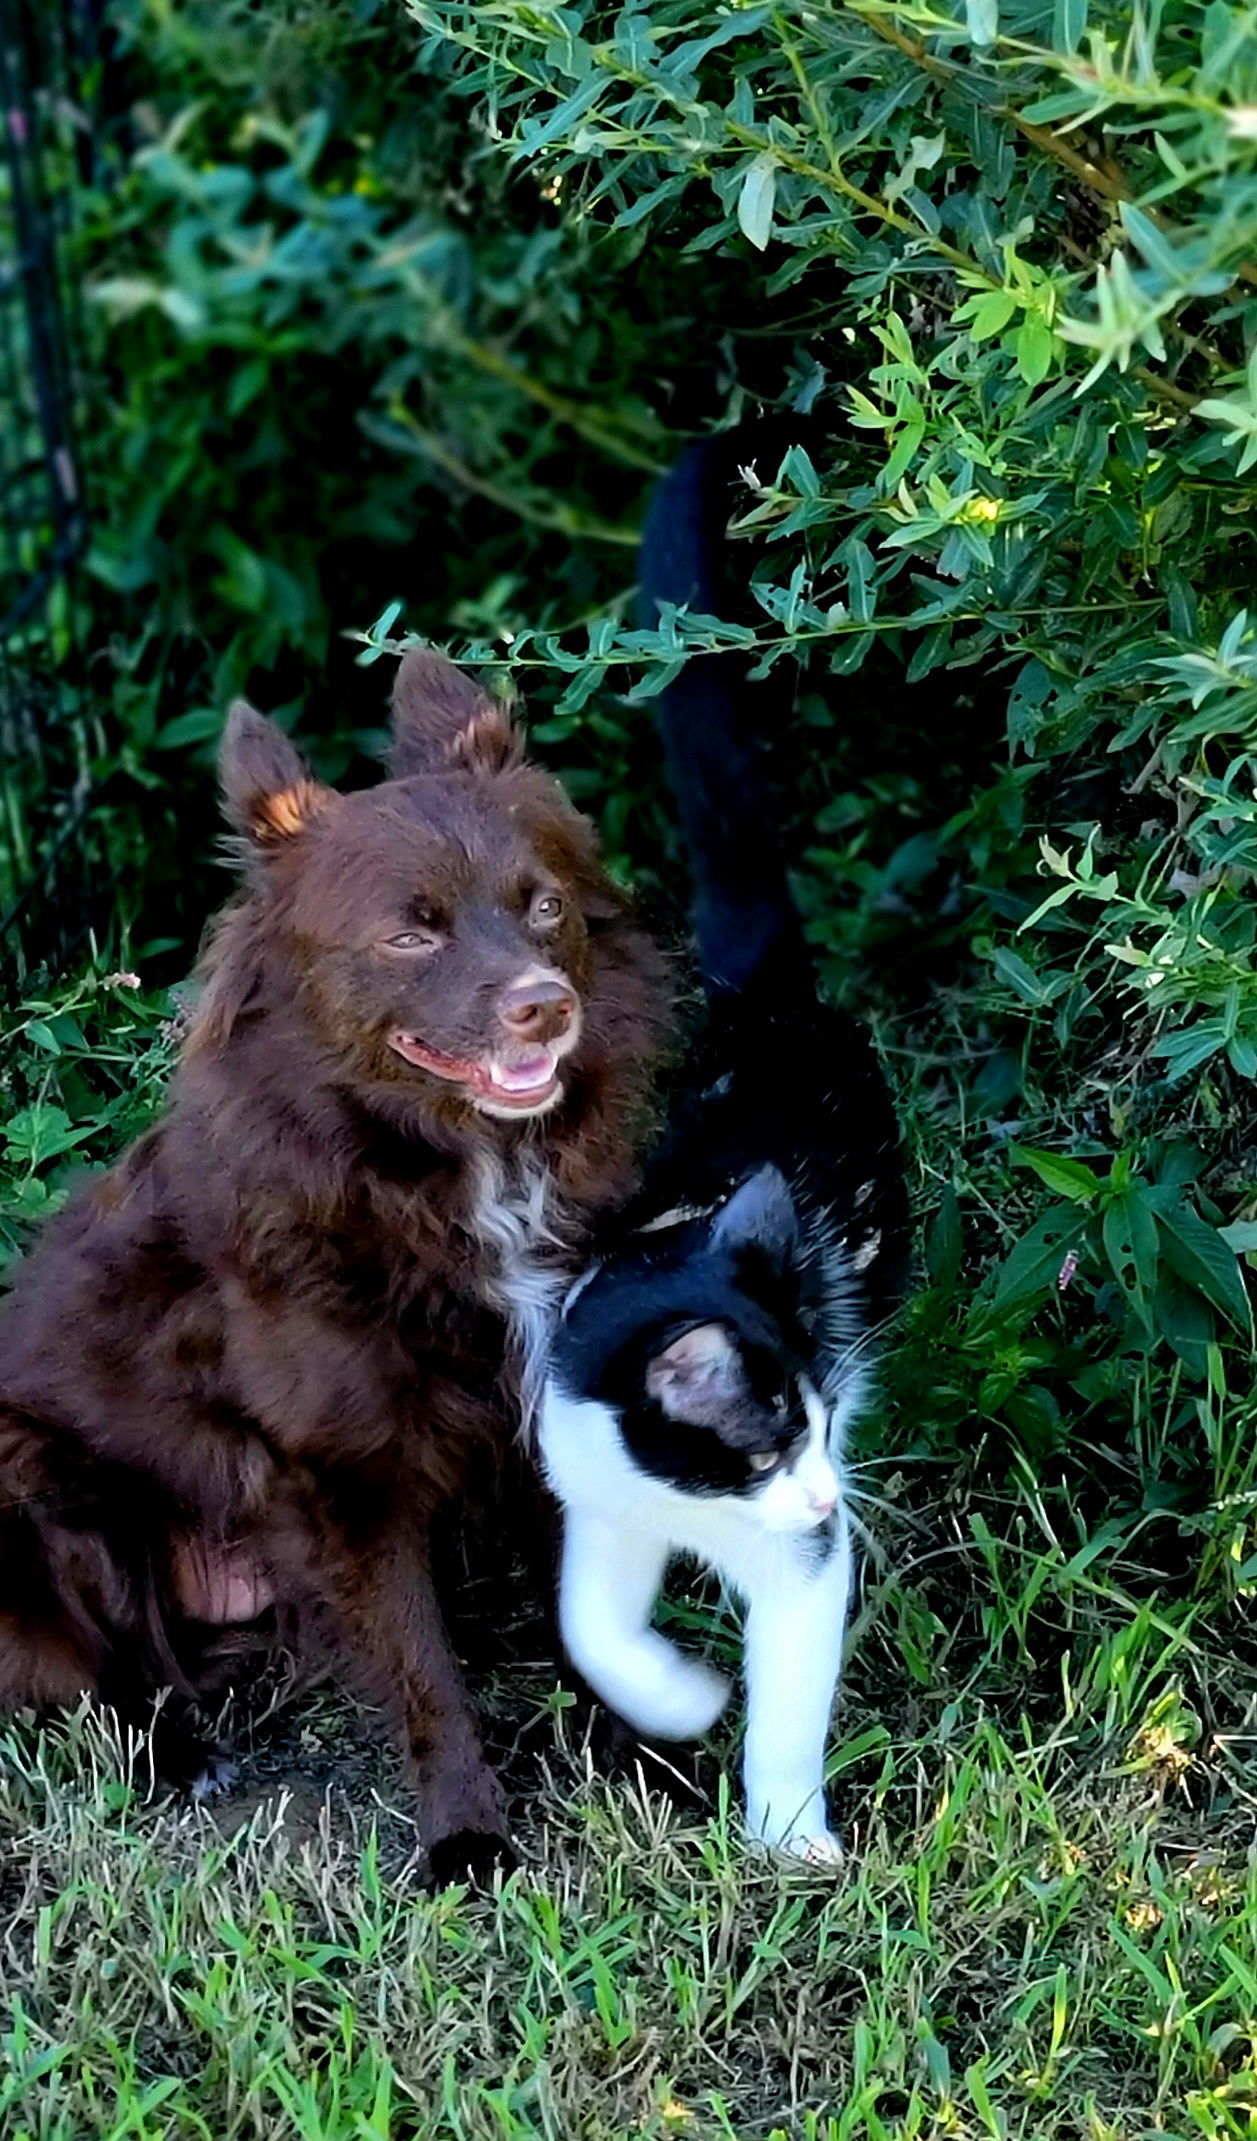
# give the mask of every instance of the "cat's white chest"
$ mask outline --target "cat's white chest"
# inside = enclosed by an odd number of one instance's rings
[[[556,1197],[550,1170],[538,1158],[527,1154],[510,1167],[493,1154],[482,1154],[476,1159],[470,1228],[491,1252],[491,1271],[485,1288],[490,1303],[507,1318],[519,1364],[521,1384],[521,1432],[531,1431],[539,1403],[556,1314],[568,1280],[562,1255],[567,1243],[562,1210]]]

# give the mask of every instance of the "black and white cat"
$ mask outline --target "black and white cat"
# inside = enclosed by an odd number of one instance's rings
[[[908,1213],[893,1110],[868,1036],[841,1011],[819,1003],[800,924],[791,902],[757,750],[763,718],[738,656],[693,657],[659,701],[661,725],[695,883],[695,929],[708,1006],[707,1026],[640,1194],[599,1244],[599,1256],[569,1292],[555,1336],[538,1431],[544,1470],[564,1509],[559,1624],[572,1661],[607,1704],[641,1733],[683,1739],[707,1731],[727,1701],[727,1681],[650,1626],[669,1558],[687,1553],[716,1570],[746,1602],[745,1818],[754,1838],[814,1860],[839,1855],[824,1806],[824,1752],[848,1616],[852,1561],[843,1452],[846,1426],[868,1392],[873,1346],[903,1293],[909,1254]],[[721,573],[733,475],[756,451],[754,434],[732,433],[694,450],[661,486],[647,523],[641,584],[650,616],[668,602],[728,615]]]

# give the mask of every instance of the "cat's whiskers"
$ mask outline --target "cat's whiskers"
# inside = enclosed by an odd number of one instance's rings
[[[901,1310],[895,1309],[865,1331],[854,1341],[846,1347],[836,1365],[839,1373],[858,1361],[862,1355],[868,1352],[900,1319]]]

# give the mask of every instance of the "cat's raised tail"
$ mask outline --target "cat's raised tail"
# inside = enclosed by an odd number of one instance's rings
[[[789,890],[762,743],[780,686],[748,682],[749,659],[742,651],[694,655],[654,702],[695,887],[693,919],[703,983],[713,1000],[743,995],[771,977],[776,989],[796,977],[810,990],[812,969]],[[809,427],[798,418],[767,420],[715,434],[689,450],[659,484],[646,517],[639,566],[641,622],[653,628],[668,605],[733,622],[729,611],[743,607],[730,598],[726,529],[735,504],[733,485],[740,469],[753,466],[761,480],[773,477],[785,452]]]

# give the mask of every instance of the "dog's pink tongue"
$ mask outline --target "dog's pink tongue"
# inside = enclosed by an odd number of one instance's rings
[[[553,1060],[548,1050],[539,1049],[526,1056],[511,1063],[496,1063],[493,1070],[494,1082],[504,1091],[512,1093],[525,1093],[548,1086],[554,1075]]]

